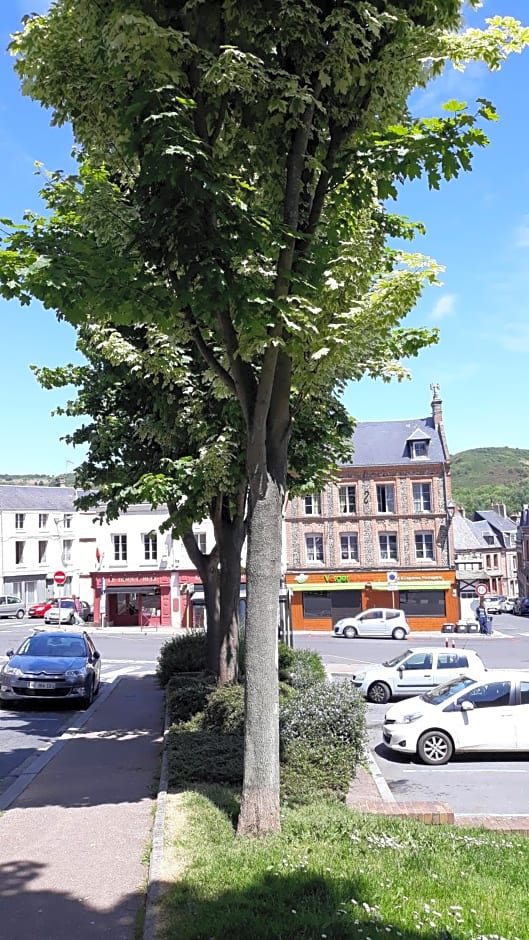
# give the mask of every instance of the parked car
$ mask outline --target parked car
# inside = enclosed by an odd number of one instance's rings
[[[335,623],[333,629],[334,636],[343,636],[348,638],[365,637],[390,637],[397,640],[403,640],[411,631],[402,610],[383,608],[373,608],[362,612],[355,616],[343,618]]]
[[[22,619],[25,615],[25,605],[19,597],[12,595],[0,596],[0,617],[15,617],[18,619]]]
[[[415,696],[453,678],[465,673],[478,677],[487,669],[477,652],[467,649],[418,647],[411,649],[382,664],[367,667],[354,674],[352,679],[353,683],[370,702],[385,703],[392,697]]]
[[[483,605],[488,616],[489,615],[498,614],[502,612],[501,607],[503,603],[507,598],[503,595],[491,595],[485,597]]]
[[[52,624],[65,623],[71,625],[75,623],[75,602],[73,597],[55,597],[44,615],[44,624]],[[92,618],[92,607],[84,601],[79,601],[81,606],[79,614],[86,624]]]
[[[525,597],[515,599],[513,610],[513,614],[520,616],[529,616],[529,598]]]
[[[101,658],[92,640],[86,632],[51,632],[39,631],[26,638],[16,651],[7,651],[8,660],[0,670],[0,701],[7,702],[41,699],[72,699],[89,707],[100,685]]]
[[[513,598],[506,598],[502,603],[500,609],[500,613],[513,613],[514,609],[515,601]]]
[[[50,598],[44,601],[34,604],[29,607],[27,613],[29,618],[43,618],[54,602],[54,598]]]
[[[529,670],[500,670],[494,669],[477,678],[468,674],[464,674],[420,696],[391,706],[386,713],[383,728],[383,740],[387,747],[399,753],[416,755],[427,765],[443,765],[456,753],[529,751]]]

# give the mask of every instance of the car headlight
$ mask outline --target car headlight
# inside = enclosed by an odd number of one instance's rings
[[[356,681],[362,681],[365,679],[366,671],[362,671],[353,675],[353,680]]]
[[[11,666],[7,663],[2,670],[3,674],[7,675],[18,676],[22,676],[23,672],[20,668]]]
[[[65,672],[65,676],[68,678],[74,678],[85,677],[87,672],[85,667],[81,669],[70,669]]]
[[[402,717],[402,723],[406,724],[407,723],[411,723],[418,719],[422,717],[422,712],[411,713],[407,714]]]

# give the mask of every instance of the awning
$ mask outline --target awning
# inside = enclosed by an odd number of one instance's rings
[[[452,582],[443,580],[435,581],[428,581],[401,581],[393,585],[388,585],[386,581],[377,583],[373,582],[371,584],[372,590],[391,591],[420,590],[447,590],[452,588]]]
[[[308,582],[304,583],[288,583],[288,589],[294,592],[330,591],[360,590],[366,588],[366,582]]]
[[[125,593],[142,593],[146,594],[150,593],[154,590],[160,590],[160,585],[155,583],[151,584],[141,583],[143,584],[137,584],[131,583],[118,586],[114,586],[106,587],[106,595],[113,595]]]

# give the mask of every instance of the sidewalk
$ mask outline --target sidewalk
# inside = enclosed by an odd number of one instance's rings
[[[152,675],[140,677],[125,677],[102,691],[88,714],[73,714],[71,726],[58,742],[27,768],[25,774],[0,797],[0,897],[0,935],[8,940],[62,940],[66,938],[132,940],[141,923],[145,902],[145,890],[163,732],[163,695]]]

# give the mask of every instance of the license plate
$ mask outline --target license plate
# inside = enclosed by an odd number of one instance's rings
[[[57,685],[53,682],[45,682],[32,681],[28,682],[28,689],[38,690],[42,690],[55,689]]]

